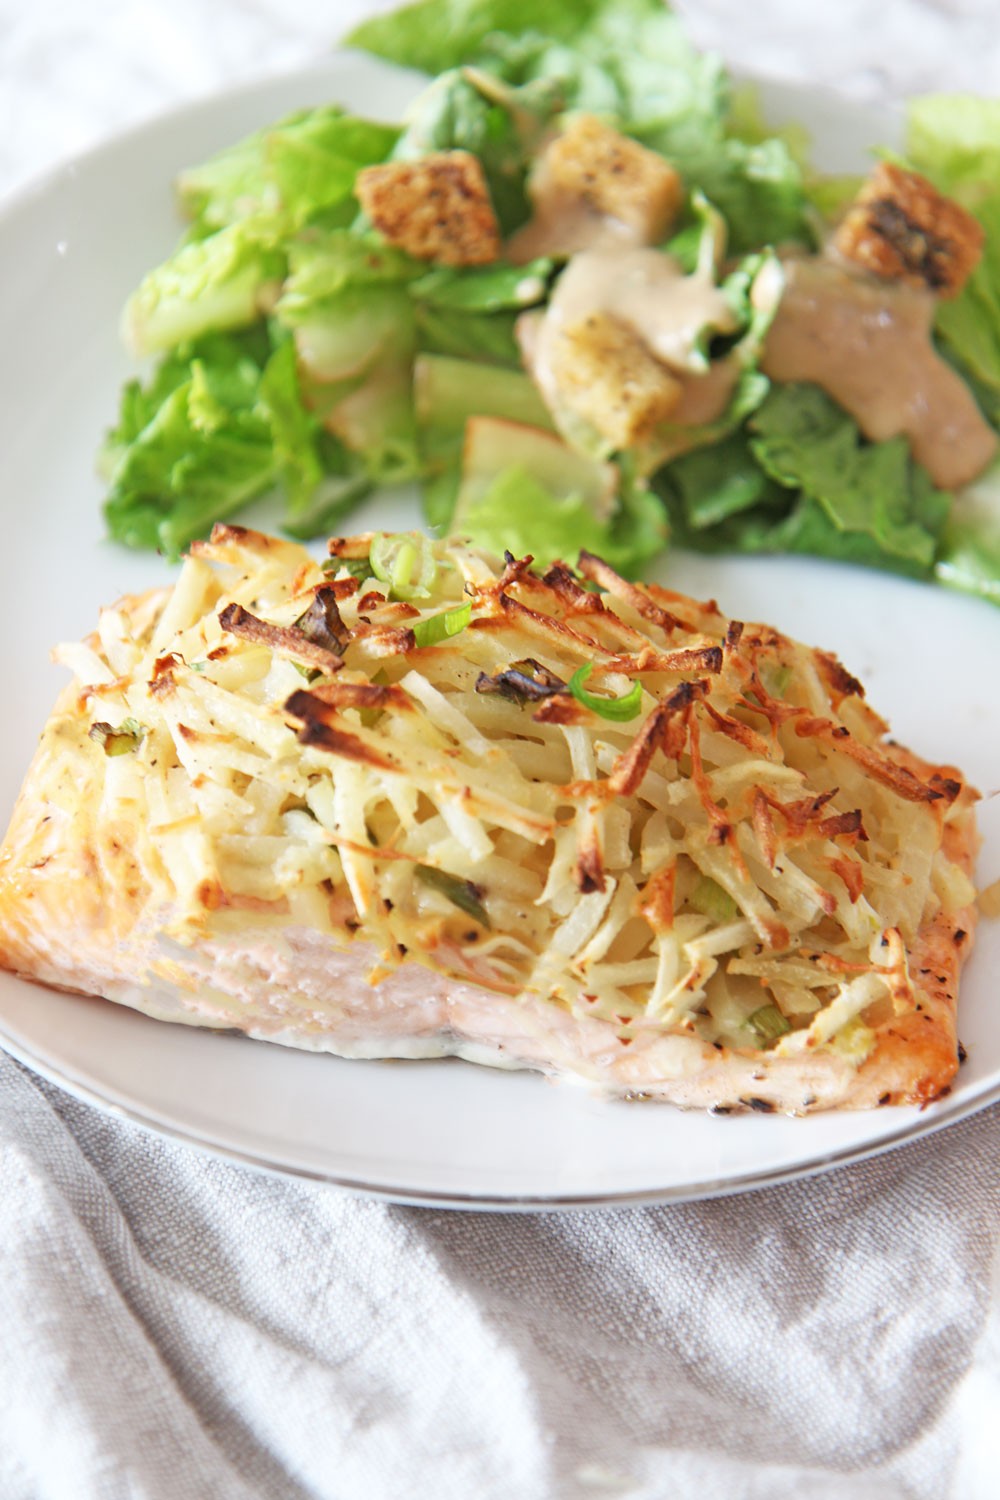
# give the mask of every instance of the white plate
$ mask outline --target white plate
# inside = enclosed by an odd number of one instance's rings
[[[960,1028],[970,1058],[952,1095],[930,1108],[790,1119],[760,1116],[716,1118],[658,1107],[599,1102],[580,1089],[452,1062],[388,1063],[349,1062],[155,1022],[105,1002],[66,997],[0,975],[0,1040],[10,1052],[84,1099],[171,1136],[259,1167],[413,1202],[500,1207],[603,1204],[693,1197],[738,1190],[843,1162],[928,1132],[1000,1097],[1000,1028],[991,1012],[1000,933],[987,922],[966,975]],[[101,149],[21,195],[0,221],[0,327],[5,355],[0,430],[4,480],[0,498],[5,552],[0,700],[9,704],[0,749],[0,816],[6,816],[63,675],[46,660],[51,643],[87,632],[101,603],[169,576],[159,559],[128,554],[102,540],[93,456],[101,431],[114,417],[119,386],[131,372],[115,335],[120,306],[143,272],[170,251],[178,234],[169,184],[177,171],[295,107],[334,99],[371,115],[395,117],[412,93],[414,78],[347,54],[308,72],[240,91],[164,119]],[[1000,611],[917,584],[808,560],[697,560],[678,555],[664,565],[667,580],[694,593],[714,594],[730,614],[763,620],[841,655],[902,739],[931,759],[954,760],[987,792],[999,780],[1000,698],[992,686],[1000,653]],[[820,160],[829,169],[860,169],[865,142],[888,139],[894,123],[810,92],[768,86],[763,95],[771,118],[798,118],[813,128]],[[416,523],[413,502],[396,498],[372,502],[358,527]],[[1000,876],[1000,825],[987,830],[984,878]]]

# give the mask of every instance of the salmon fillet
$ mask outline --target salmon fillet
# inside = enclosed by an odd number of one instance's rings
[[[956,991],[973,935],[974,794],[954,767],[933,766],[891,742],[857,681],[833,658],[765,627],[728,620],[714,604],[627,582],[587,553],[575,572],[408,537],[335,539],[323,568],[297,545],[223,525],[187,559],[176,588],[119,601],[87,642],[57,652],[75,674],[47,724],[0,854],[0,965],[35,981],[129,1005],[155,1017],[353,1057],[459,1057],[500,1067],[531,1067],[608,1093],[722,1110],[811,1110],[933,1100],[947,1090],[957,1068]]]

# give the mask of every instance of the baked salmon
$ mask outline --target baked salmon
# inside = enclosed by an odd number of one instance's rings
[[[226,524],[192,548],[174,588],[125,599],[102,612],[95,634],[56,653],[74,675],[47,724],[0,853],[0,965],[32,980],[128,1005],[162,1020],[240,1031],[264,1040],[360,1058],[455,1056],[499,1067],[530,1067],[607,1093],[721,1110],[810,1110],[930,1101],[948,1089],[957,1067],[956,1001],[959,973],[974,939],[975,794],[954,767],[932,765],[894,743],[854,677],[830,654],[661,587],[628,582],[595,555],[547,568],[409,534],[335,538],[323,564],[295,544]]]

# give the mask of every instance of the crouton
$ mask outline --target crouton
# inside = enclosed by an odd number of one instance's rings
[[[398,161],[364,168],[358,175],[355,192],[368,218],[386,240],[416,258],[451,266],[484,265],[497,259],[501,250],[499,228],[480,161],[471,153],[458,150],[432,153],[412,161]]]
[[[596,312],[580,323],[557,330],[549,350],[550,375],[558,391],[560,406],[574,418],[585,422],[610,444],[612,451],[627,449],[651,438],[658,426],[668,419],[682,395],[682,383],[654,357],[626,322],[608,313]]]
[[[875,168],[836,231],[832,245],[841,256],[876,275],[919,288],[928,288],[943,299],[957,296],[980,258],[984,235],[979,222],[956,202],[941,195],[924,177],[884,161]]]
[[[540,159],[529,189],[536,210],[544,207],[544,197],[551,195],[576,201],[596,215],[617,220],[628,228],[640,243],[655,244],[663,239],[679,211],[685,194],[678,172],[661,156],[630,139],[592,115],[580,114],[550,143]]]

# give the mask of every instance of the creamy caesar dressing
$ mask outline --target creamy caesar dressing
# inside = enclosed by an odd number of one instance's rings
[[[644,379],[662,383],[669,420],[692,425],[717,418],[725,409],[739,372],[727,364],[710,365],[703,349],[706,332],[731,332],[738,325],[733,309],[714,282],[712,267],[702,266],[688,276],[674,257],[654,248],[622,243],[612,246],[606,242],[573,256],[559,280],[546,311],[526,332],[521,344],[535,380],[559,427],[571,440],[576,427],[572,346],[587,342],[588,330],[611,318],[633,338],[636,361],[625,360],[615,375],[626,394],[634,373],[628,367],[647,355]]]
[[[596,210],[576,193],[544,184],[533,186],[534,216],[512,235],[505,246],[505,256],[512,264],[523,265],[538,257],[564,258],[592,248],[634,245],[638,241],[634,227]]]
[[[738,360],[730,355],[712,362],[704,374],[686,376],[681,383],[681,394],[671,416],[671,425],[694,428],[708,425],[721,419],[729,406],[741,373],[741,366]]]
[[[686,275],[675,258],[654,247],[638,225],[618,221],[554,180],[543,158],[532,186],[533,218],[508,242],[507,255],[517,264],[543,254],[569,258],[544,314],[523,331],[522,346],[530,371],[564,435],[574,442],[580,436],[570,349],[586,342],[586,329],[610,317],[635,336],[637,360],[645,351],[663,366],[663,381],[673,383],[670,429],[705,427],[724,416],[741,370],[733,356],[708,364],[703,347],[706,331],[725,334],[737,328],[737,316],[716,283],[713,259],[703,257],[693,274]],[[962,486],[979,474],[996,454],[997,439],[963,380],[937,353],[931,340],[935,301],[931,292],[851,273],[829,257],[790,257],[785,265],[786,284],[764,348],[761,369],[776,382],[805,381],[819,385],[856,420],[863,434],[874,442],[905,435],[915,458],[944,489]],[[623,399],[635,372],[620,371]]]
[[[864,435],[874,442],[905,434],[916,460],[925,466],[935,483],[947,489],[964,485],[980,473],[997,451],[997,437],[985,421],[968,387],[934,349],[931,336],[935,302],[930,292],[849,274],[830,259],[806,258],[786,262],[786,289],[766,341],[761,367],[770,378],[779,382],[805,381],[819,385],[856,420]]]
[[[556,286],[547,314],[555,328],[569,328],[581,325],[596,314],[610,315],[631,326],[637,337],[656,358],[676,373],[703,373],[707,366],[701,345],[706,329],[723,333],[733,331],[737,325],[736,314],[710,274],[700,269],[686,276],[677,259],[659,250],[643,246],[619,247],[603,246],[574,255]]]

